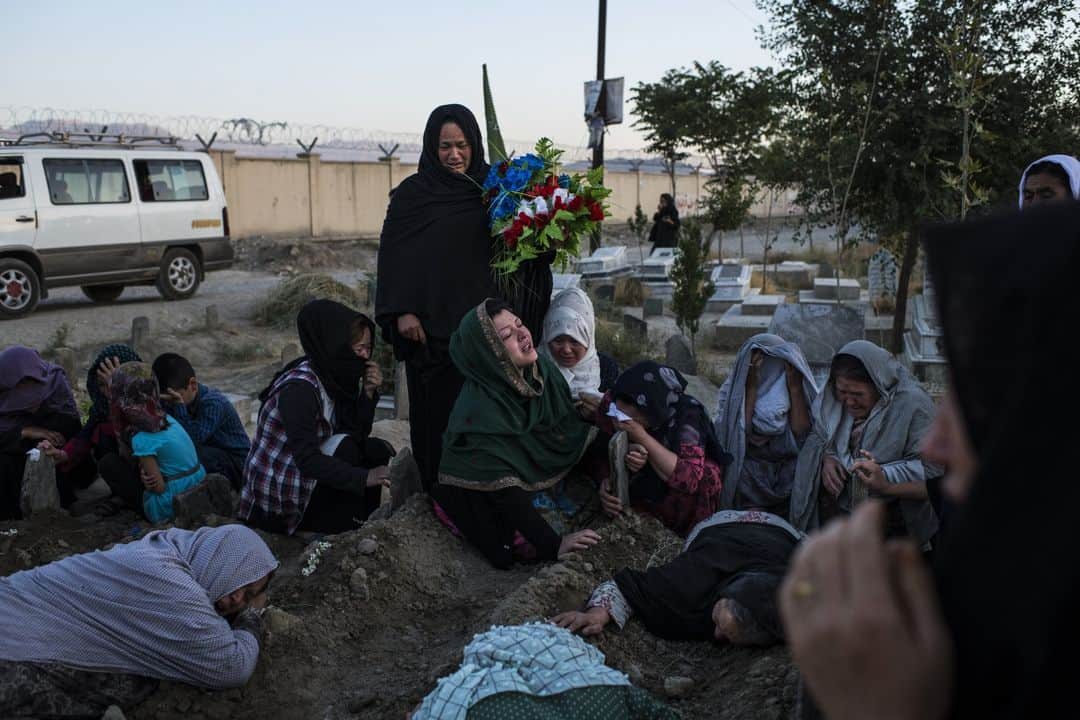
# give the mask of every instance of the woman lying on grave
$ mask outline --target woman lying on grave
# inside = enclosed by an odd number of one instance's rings
[[[113,371],[109,379],[109,398],[111,423],[123,449],[121,454],[133,456],[138,466],[137,476],[126,473],[107,478],[113,493],[135,507],[139,507],[147,519],[154,523],[172,519],[174,515],[173,498],[199,485],[207,474],[199,461],[194,444],[181,424],[163,410],[160,388],[150,366],[140,362],[125,362]]]
[[[86,462],[95,467],[110,488],[137,488],[141,485],[137,460],[119,443],[110,417],[109,384],[112,372],[124,362],[141,362],[141,358],[135,350],[126,344],[111,344],[102,349],[91,364],[86,375],[86,389],[91,401],[87,422],[83,428],[65,444],[54,445],[50,440],[42,440],[37,447],[55,460],[59,471],[68,472]],[[106,501],[100,502],[94,512],[100,516],[113,514],[127,502],[114,489],[114,495]],[[136,504],[135,509],[141,509],[141,504]]]
[[[1021,177],[1019,189],[1019,205],[1021,209],[1033,207],[1044,204],[1071,200],[1080,200],[1080,160],[1072,156],[1059,154],[1042,157],[1028,166]]]
[[[720,443],[734,457],[728,469],[720,503],[726,508],[765,510],[786,518],[798,454],[811,428],[810,408],[817,396],[818,390],[807,362],[799,346],[773,334],[760,334],[749,339],[740,349],[730,374],[720,389],[715,429]]]
[[[903,497],[914,487],[903,487],[908,483],[920,483],[942,475],[942,468],[921,458],[919,445],[934,416],[934,403],[912,375],[887,352],[871,342],[858,340],[847,343],[833,358],[828,382],[813,406],[813,427],[799,454],[791,496],[791,523],[805,532],[821,526],[834,516],[850,514],[854,506],[870,495],[887,499],[890,535],[911,535],[925,546],[938,530],[938,518],[926,498]]]
[[[380,505],[382,488],[389,484],[387,465],[395,450],[385,441],[370,437],[382,376],[377,364],[372,361],[375,325],[366,316],[331,300],[312,300],[297,315],[298,336],[305,354],[282,368],[261,393],[258,425],[244,472],[244,480],[238,516],[247,523],[267,531],[291,534],[298,530],[337,534],[358,527]]]
[[[44,440],[59,447],[81,430],[81,422],[70,385],[62,367],[45,361],[31,348],[15,345],[0,352],[0,520],[20,517],[20,491],[29,452]],[[77,466],[57,471],[57,482],[62,506],[74,501],[74,486],[86,487],[94,480],[93,464],[82,463]]]
[[[606,666],[603,653],[565,630],[548,624],[534,623],[514,626],[495,626],[473,638],[465,648],[461,668],[438,681],[437,687],[407,716],[408,720],[495,720],[543,718],[553,720],[676,720],[677,714],[646,691],[632,685],[626,675]]]
[[[688,537],[681,553],[669,563],[643,571],[624,569],[594,590],[583,612],[573,611],[561,613],[552,622],[584,635],[598,635],[612,620],[621,630],[632,615],[639,617],[649,632],[670,640],[715,640],[736,645],[770,645],[784,641],[777,605],[777,593],[793,552],[803,535],[780,517],[764,512],[725,510],[698,524]]]
[[[615,438],[614,463],[622,463],[629,473],[629,502],[634,509],[655,516],[676,533],[684,536],[699,522],[709,517],[719,509],[724,469],[731,459],[718,442],[714,426],[701,402],[684,392],[687,382],[677,370],[651,361],[643,361],[624,371],[600,403],[592,418],[606,436],[611,436],[621,431],[627,434]],[[608,478],[600,482],[600,499],[605,512],[613,517],[625,509],[616,492],[617,482],[609,476],[623,472],[619,468],[608,465]],[[625,457],[620,448],[621,437],[627,438]]]
[[[451,338],[449,354],[466,381],[454,407],[444,439],[439,478],[434,494],[437,514],[481,552],[496,568],[508,569],[516,559],[556,560],[568,553],[587,549],[600,539],[591,529],[559,536],[533,506],[531,494],[555,485],[578,462],[593,436],[593,430],[579,416],[570,397],[569,387],[553,362],[537,353],[530,332],[504,301],[490,299],[468,312]]]
[[[267,546],[251,529],[236,525],[190,531],[175,529],[151,532],[141,539],[103,551],[80,554],[0,579],[0,714],[4,717],[99,717],[110,704],[126,709],[150,696],[163,678],[211,689],[242,687],[255,669],[263,637],[262,609],[266,606],[270,577],[279,564]]]

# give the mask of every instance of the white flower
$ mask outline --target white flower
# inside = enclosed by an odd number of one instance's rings
[[[535,206],[535,214],[548,214],[549,212],[546,200],[542,197],[534,198],[533,202]]]

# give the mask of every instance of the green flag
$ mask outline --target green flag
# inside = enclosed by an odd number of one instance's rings
[[[507,155],[497,120],[488,77],[486,64],[483,64],[483,84],[484,104],[488,144],[488,162],[495,163],[507,159]]]

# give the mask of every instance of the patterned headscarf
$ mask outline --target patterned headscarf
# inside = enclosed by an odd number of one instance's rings
[[[120,363],[135,362],[142,362],[142,359],[136,351],[127,344],[111,344],[102,349],[98,354],[88,369],[85,386],[92,401],[92,405],[89,412],[89,422],[94,423],[104,422],[109,418],[110,410],[109,401],[105,394],[99,386],[97,372],[106,359],[116,357]]]
[[[116,435],[125,442],[130,443],[131,437],[138,432],[157,432],[166,428],[165,412],[161,403],[159,386],[150,365],[142,362],[128,362],[121,365],[113,374],[110,380],[110,412]]]

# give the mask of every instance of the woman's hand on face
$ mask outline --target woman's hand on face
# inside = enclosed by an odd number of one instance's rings
[[[629,449],[626,458],[626,467],[633,473],[637,473],[643,469],[648,460],[648,451],[644,446],[637,444],[632,444]]]
[[[550,620],[553,624],[584,636],[598,635],[611,620],[610,612],[605,608],[599,606],[590,608],[583,612],[577,611],[569,611],[561,613]]]
[[[614,423],[617,429],[627,432],[628,438],[636,442],[640,443],[643,436],[647,435],[647,432],[643,426],[634,419]]]
[[[600,536],[594,531],[590,529],[586,529],[563,536],[558,553],[558,559],[562,560],[571,553],[585,550],[596,544],[600,541]]]
[[[389,487],[390,483],[388,466],[384,465],[368,470],[366,481],[366,487]]]
[[[115,356],[106,358],[102,361],[97,370],[98,388],[105,398],[111,399],[110,383],[112,375],[121,364],[118,357]]]
[[[415,314],[409,313],[398,316],[397,323],[397,329],[399,334],[406,339],[421,343],[426,343],[426,336],[419,318]]]
[[[836,458],[827,455],[823,458],[822,465],[822,483],[826,490],[835,497],[839,497],[846,483],[847,477],[847,472]]]
[[[64,437],[61,433],[36,426],[26,426],[21,431],[21,438],[30,440],[46,441],[57,447],[63,446],[66,441]]]
[[[623,507],[620,499],[609,492],[609,480],[605,480],[598,491],[602,509],[607,516],[612,517],[616,517],[622,513]]]
[[[885,512],[881,502],[866,502],[848,519],[839,520],[803,543],[780,590],[780,610],[792,654],[824,715],[837,720],[874,717],[895,720],[944,718],[949,707],[952,672],[952,648],[930,575],[917,548],[909,541],[883,541]]]

